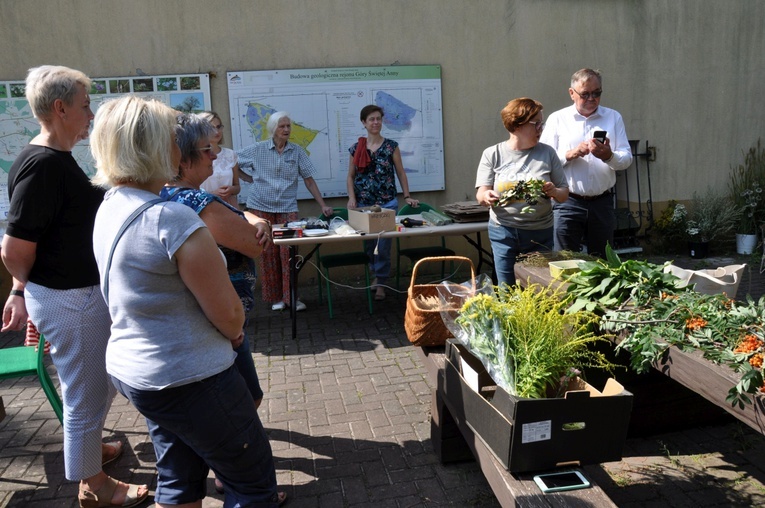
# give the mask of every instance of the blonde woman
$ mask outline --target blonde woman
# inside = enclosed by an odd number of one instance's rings
[[[158,508],[174,506],[201,508],[210,467],[224,486],[227,506],[279,506],[271,448],[246,384],[234,365],[234,348],[242,344],[243,307],[228,277],[225,263],[210,231],[191,208],[175,202],[154,202],[165,183],[176,175],[182,156],[175,137],[177,112],[161,103],[129,95],[101,105],[95,119],[91,145],[98,169],[95,182],[113,187],[107,192],[94,222],[93,245],[106,300],[112,320],[111,335],[106,353],[106,366],[115,386],[145,416],[156,454],[158,475],[155,501]],[[130,223],[127,218],[144,205],[148,206]]]
[[[239,174],[240,172],[236,152],[220,145],[223,139],[223,130],[224,126],[220,117],[216,112],[208,111],[198,115],[213,125],[214,131],[209,138],[210,145],[212,149],[211,153],[215,156],[213,163],[213,173],[200,184],[199,188],[209,193],[217,196],[234,207],[238,207],[238,197],[242,190]]]

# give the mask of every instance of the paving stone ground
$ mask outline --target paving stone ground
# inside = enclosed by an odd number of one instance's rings
[[[288,492],[290,507],[423,507],[442,506],[488,507],[499,506],[475,462],[440,465],[430,443],[430,389],[424,369],[403,330],[404,297],[390,293],[384,302],[376,302],[373,316],[366,312],[365,292],[335,288],[335,319],[329,319],[326,304],[320,305],[313,284],[300,289],[309,310],[298,315],[298,340],[291,340],[289,313],[274,313],[261,304],[253,313],[250,326],[253,353],[266,395],[260,414],[271,439],[280,487]],[[627,439],[623,461],[603,464],[603,473],[594,479],[620,507],[765,506],[765,437],[732,419],[713,426],[685,428],[679,431]],[[35,378],[0,381],[7,417],[0,424],[0,507],[76,507],[77,485],[64,479],[61,428]],[[142,417],[119,395],[112,406],[104,434],[124,437],[129,443],[125,456],[106,470],[119,479],[155,485],[154,453]],[[746,273],[739,289],[757,297],[765,292],[765,277],[758,274],[759,259],[754,270]],[[213,491],[211,478],[204,507],[222,507],[222,497]],[[0,334],[0,348],[21,343],[19,333]],[[721,257],[703,262],[729,264],[730,259]],[[692,260],[677,260],[681,266],[699,262]],[[153,506],[151,497],[143,506]]]

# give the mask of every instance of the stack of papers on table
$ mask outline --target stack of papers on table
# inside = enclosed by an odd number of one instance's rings
[[[456,222],[477,222],[488,221],[489,217],[489,209],[486,207],[481,205],[476,201],[463,201],[444,205],[441,206],[442,211]]]

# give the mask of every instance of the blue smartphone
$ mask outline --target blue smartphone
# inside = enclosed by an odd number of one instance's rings
[[[580,471],[576,470],[559,472],[542,474],[532,477],[543,493],[548,493],[573,490],[578,489],[587,488],[591,486],[589,482]]]

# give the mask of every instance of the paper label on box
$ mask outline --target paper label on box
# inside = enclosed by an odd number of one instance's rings
[[[540,441],[549,440],[551,439],[551,420],[535,422],[522,425],[522,444]]]

